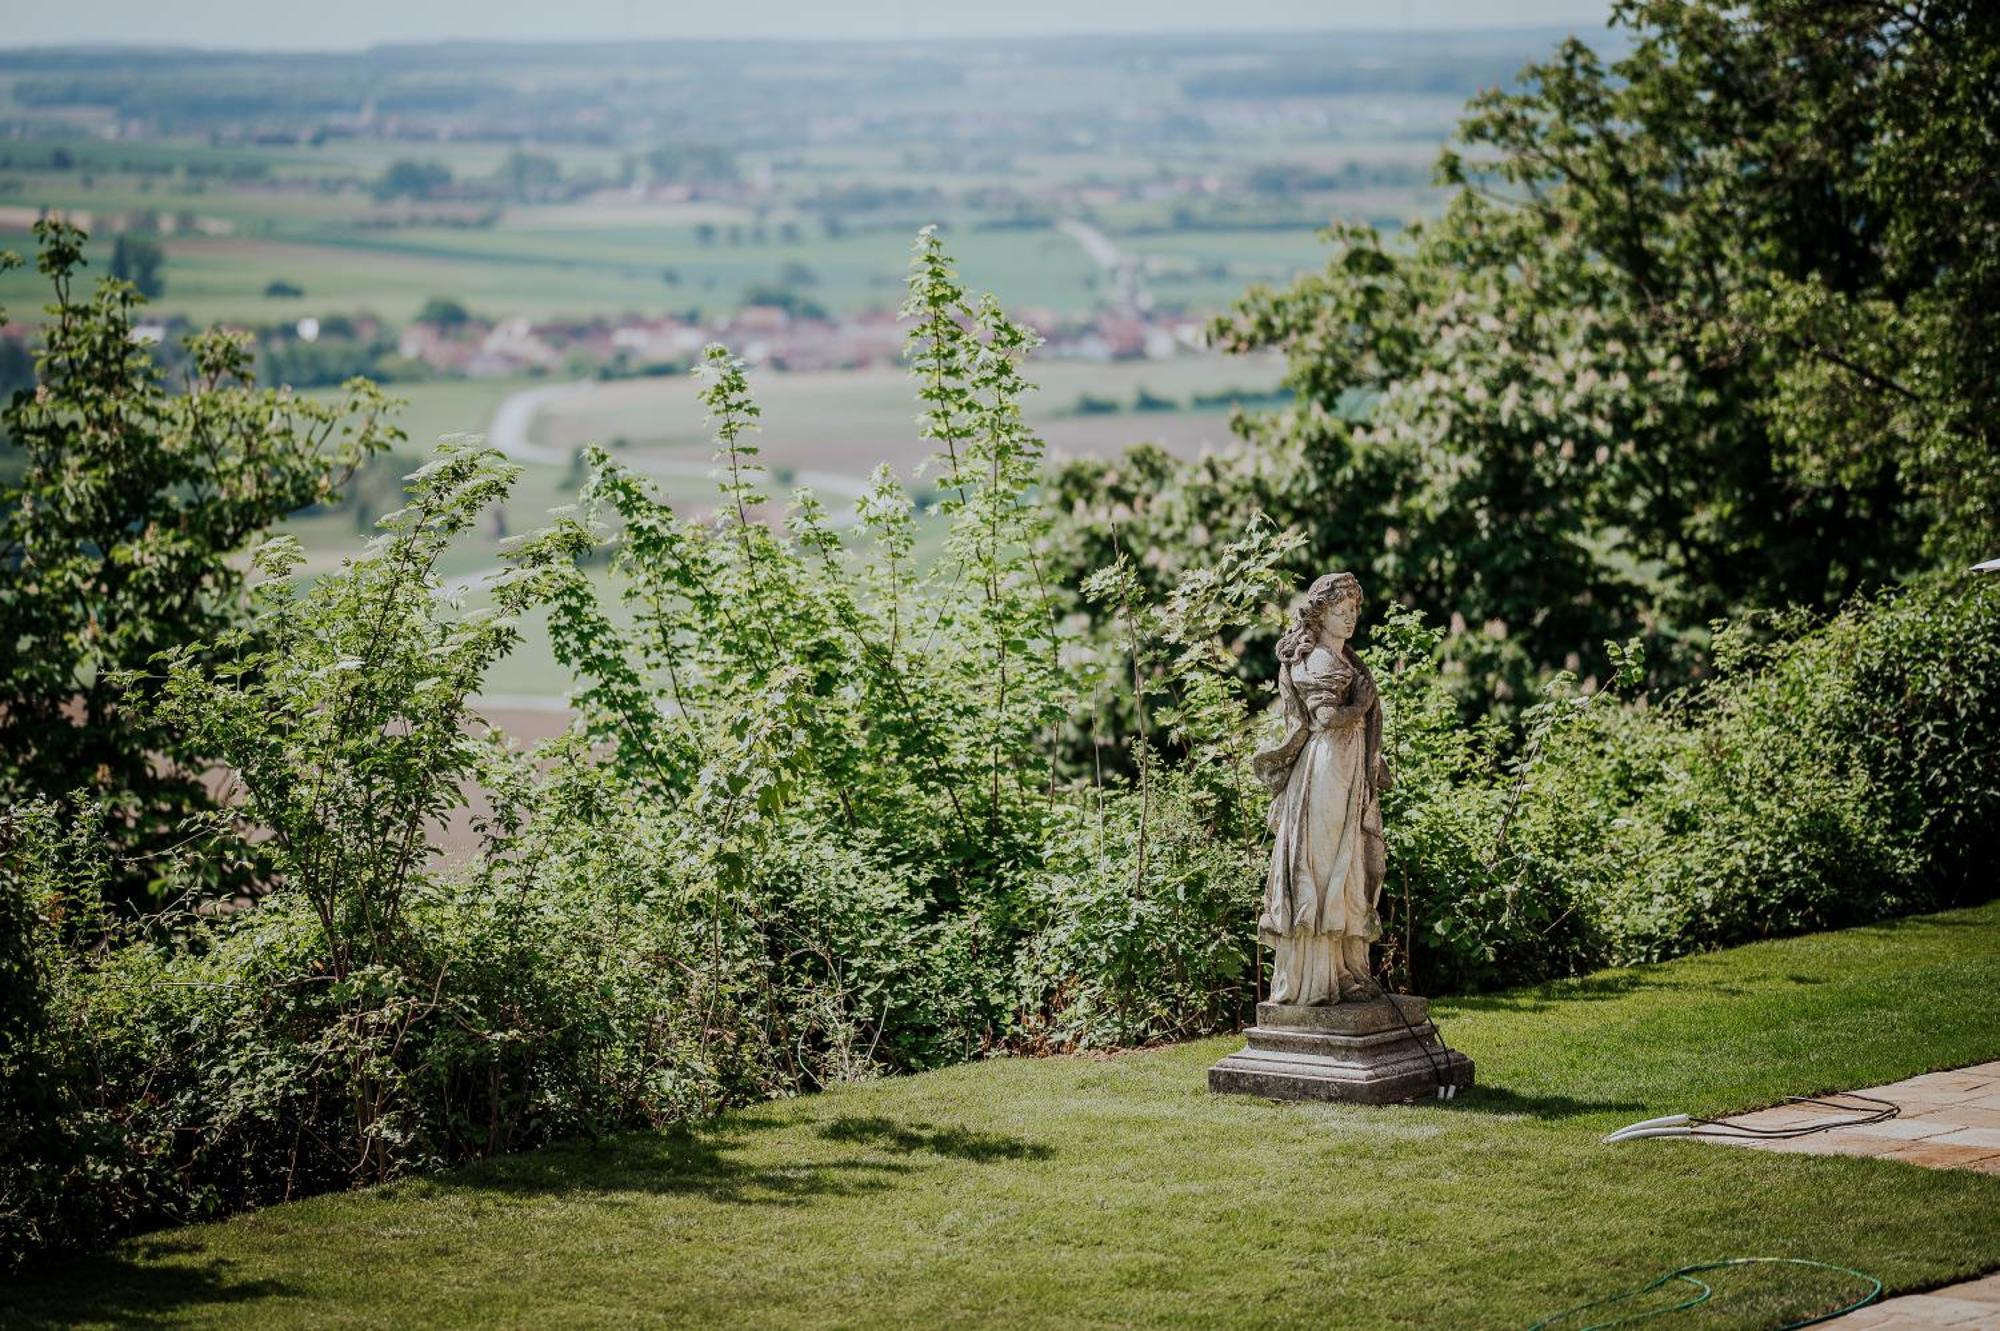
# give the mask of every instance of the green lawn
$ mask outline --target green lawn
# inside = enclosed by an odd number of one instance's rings
[[[1872,1160],[1758,1153],[1674,1140],[1600,1146],[1602,1132],[1643,1115],[1747,1108],[1790,1094],[1859,1086],[2000,1056],[2000,904],[1589,977],[1563,986],[1439,1004],[1447,1037],[1478,1060],[1480,1087],[1451,1104],[1357,1109],[1209,1097],[1202,1070],[1236,1043],[1227,1038],[1115,1057],[995,1061],[752,1108],[697,1129],[531,1153],[431,1180],[312,1200],[132,1242],[110,1255],[35,1272],[0,1295],[0,1322],[318,1326],[842,1325],[1511,1327],[1686,1263],[1740,1255],[1804,1256],[1872,1271],[1894,1291],[1928,1287],[2000,1265],[2000,1179]],[[1707,1308],[1653,1320],[1656,1329],[1766,1326],[1843,1303],[1854,1287],[1840,1278],[1786,1267],[1721,1278]]]

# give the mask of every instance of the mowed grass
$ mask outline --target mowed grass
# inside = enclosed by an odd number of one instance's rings
[[[1896,1291],[1929,1287],[2000,1265],[2000,1178],[1865,1159],[1768,1154],[1672,1140],[1601,1146],[1603,1132],[1644,1115],[1738,1110],[1794,1094],[1857,1087],[2000,1055],[2000,904],[1437,1005],[1447,1038],[1478,1060],[1479,1088],[1453,1101],[1366,1109],[1209,1096],[1203,1070],[1238,1042],[1218,1039],[1114,1057],[992,1061],[751,1108],[683,1132],[640,1134],[504,1158],[445,1177],[326,1197],[130,1242],[108,1255],[40,1268],[0,1293],[0,1321],[18,1325],[191,1323],[248,1327],[539,1326],[1514,1327],[1685,1264],[1748,1254],[1810,1258],[1864,1269]],[[1769,1326],[1842,1305],[1866,1287],[1823,1271],[1768,1267],[1719,1275],[1706,1307],[1653,1320],[1659,1329]]]

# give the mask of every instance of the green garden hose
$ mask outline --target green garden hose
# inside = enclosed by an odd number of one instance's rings
[[[1771,1331],[1790,1331],[1818,1324],[1860,1309],[1875,1301],[1883,1291],[1882,1281],[1866,1273],[1842,1266],[1806,1259],[1771,1257],[1744,1257],[1689,1265],[1671,1271],[1638,1289],[1601,1298],[1571,1307],[1537,1322],[1529,1331],[1545,1331],[1563,1320],[1590,1309],[1614,1306],[1636,1299],[1676,1280],[1694,1286],[1699,1292],[1681,1303],[1592,1323],[1575,1331],[1598,1331],[1700,1306],[1713,1295],[1712,1287],[1694,1277],[1696,1273],[1755,1264],[1790,1264],[1835,1271],[1868,1282],[1872,1288],[1859,1300],[1838,1309],[1798,1321],[1787,1322]]]

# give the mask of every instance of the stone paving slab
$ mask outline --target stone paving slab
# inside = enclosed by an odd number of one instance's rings
[[[1895,1103],[1903,1110],[1898,1117],[1878,1123],[1836,1128],[1813,1136],[1773,1140],[1711,1136],[1699,1140],[1764,1151],[1818,1155],[1841,1154],[1887,1159],[1934,1168],[1963,1168],[2000,1176],[2000,1060],[1951,1071],[1931,1073],[1887,1085],[1864,1088],[1852,1094]],[[1819,1120],[1854,1117],[1858,1111],[1788,1104],[1727,1119],[1726,1123],[1759,1128],[1793,1127]]]
[[[1933,1168],[1958,1168],[2000,1176],[2000,1060],[1860,1090],[1856,1094],[1898,1104],[1901,1115],[1881,1123],[1834,1129],[1811,1136],[1770,1141],[1751,1138],[1703,1137],[1698,1140],[1779,1153],[1873,1157]],[[1842,1331],[2000,1331],[2000,1271],[1929,1293],[1891,1298],[1822,1325]],[[1820,1119],[1853,1117],[1859,1110],[1827,1110],[1816,1106],[1784,1105],[1731,1118],[1726,1122],[1762,1128],[1792,1127]]]
[[[1991,1276],[1929,1294],[1906,1296],[1885,1301],[1821,1325],[1849,1331],[1926,1331],[1943,1326],[1965,1331],[1995,1331],[2000,1328],[2000,1288],[1993,1288]]]

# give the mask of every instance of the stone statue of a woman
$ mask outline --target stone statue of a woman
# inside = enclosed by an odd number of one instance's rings
[[[1246,1046],[1208,1069],[1210,1091],[1272,1098],[1386,1104],[1431,1095],[1445,1097],[1474,1082],[1474,1066],[1466,1055],[1443,1045],[1421,995],[1383,993],[1370,977],[1369,946],[1381,933],[1376,907],[1387,868],[1379,796],[1391,783],[1382,753],[1383,713],[1374,679],[1349,645],[1362,603],[1362,587],[1353,574],[1339,571],[1314,580],[1277,650],[1285,735],[1279,744],[1253,756],[1253,770],[1275,796],[1268,821],[1275,837],[1257,931],[1276,953],[1269,1001],[1258,1003],[1257,1024],[1245,1030]]]
[[[1373,677],[1349,645],[1362,602],[1361,584],[1351,572],[1335,572],[1313,581],[1290,629],[1277,644],[1278,686],[1287,731],[1279,745],[1254,755],[1253,771],[1275,795],[1268,822],[1275,836],[1258,932],[1276,953],[1269,1000],[1273,1004],[1318,1005],[1375,998],[1381,993],[1370,977],[1369,944],[1381,935],[1376,905],[1386,870],[1379,797],[1391,780],[1382,756],[1382,710]]]

